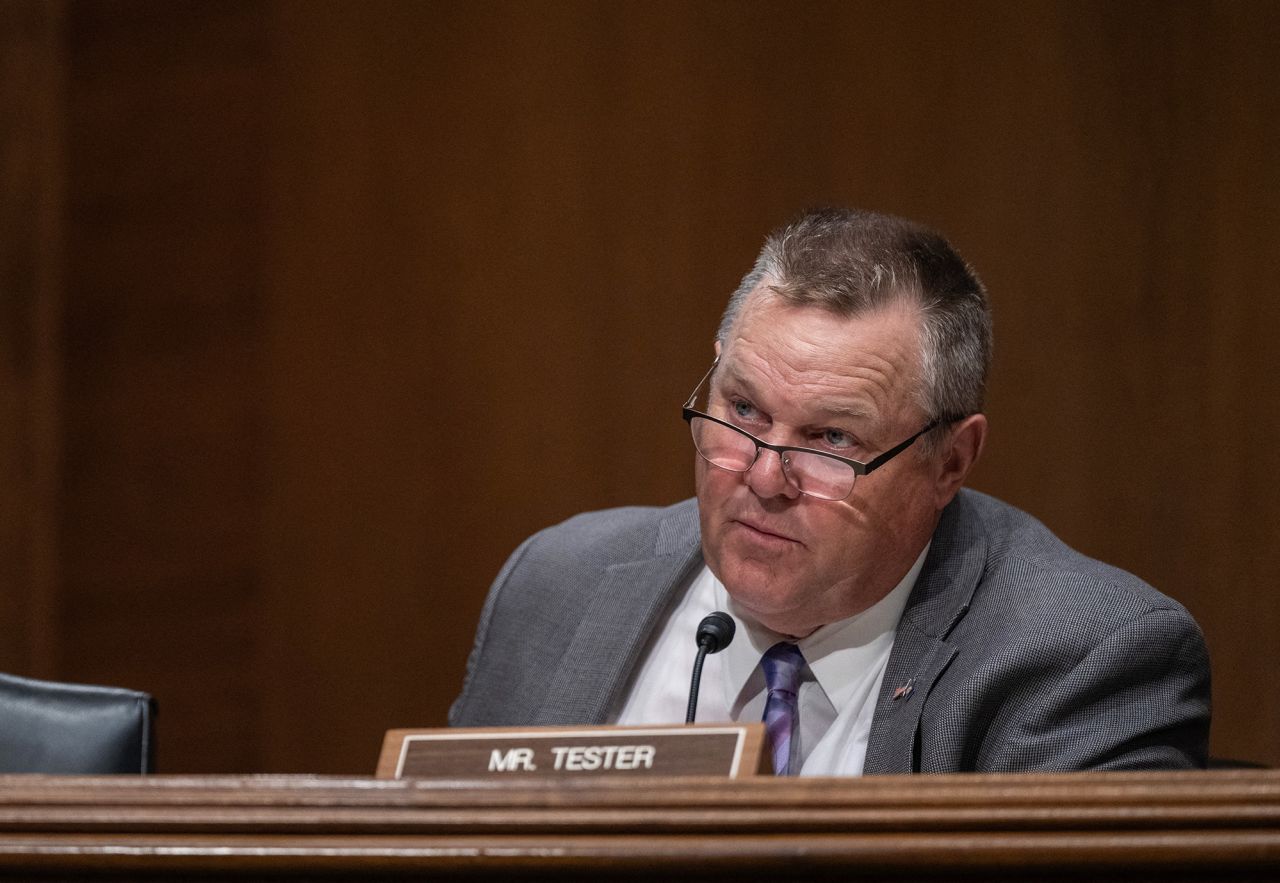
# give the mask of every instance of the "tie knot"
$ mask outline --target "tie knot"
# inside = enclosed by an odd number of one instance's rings
[[[768,649],[761,658],[761,665],[765,678],[768,693],[784,692],[794,696],[798,691],[802,670],[807,663],[797,645],[787,642],[779,642]]]

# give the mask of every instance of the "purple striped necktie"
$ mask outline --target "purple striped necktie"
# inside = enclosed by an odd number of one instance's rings
[[[760,663],[765,677],[767,693],[763,719],[772,749],[775,775],[791,775],[790,762],[792,739],[798,725],[798,691],[801,679],[801,674],[806,662],[798,647],[794,643],[780,642],[768,649],[763,656]]]

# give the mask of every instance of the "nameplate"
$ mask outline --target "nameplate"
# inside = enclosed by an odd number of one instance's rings
[[[764,725],[754,724],[702,724],[658,727],[522,728],[451,729],[424,730],[394,729],[386,732],[376,774],[377,778],[473,779],[478,778],[640,777],[707,776],[736,778],[770,772],[763,749]]]

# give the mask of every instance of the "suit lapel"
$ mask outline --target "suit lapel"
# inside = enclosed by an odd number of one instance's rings
[[[547,697],[533,721],[538,725],[604,723],[661,618],[702,562],[696,507],[691,502],[676,508],[659,527],[653,556],[606,567],[556,670],[551,675]]]
[[[987,554],[985,535],[964,490],[943,512],[926,561],[900,621],[873,717],[864,769],[865,774],[917,772],[916,739],[923,708],[931,689],[959,651],[945,640],[956,624],[964,616],[983,573]]]

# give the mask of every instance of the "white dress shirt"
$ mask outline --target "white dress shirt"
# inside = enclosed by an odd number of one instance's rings
[[[807,662],[799,692],[799,729],[792,742],[792,767],[809,776],[861,775],[871,722],[897,626],[928,551],[927,545],[899,584],[874,606],[852,617],[824,626],[796,642]],[[695,637],[700,620],[715,609],[732,615],[738,630],[728,648],[705,659],[697,715],[698,722],[761,721],[767,693],[759,659],[772,644],[790,639],[764,628],[739,610],[718,580],[705,565],[690,583],[683,596],[654,634],[615,723],[626,725],[683,723],[686,713],[692,666],[697,652]]]

